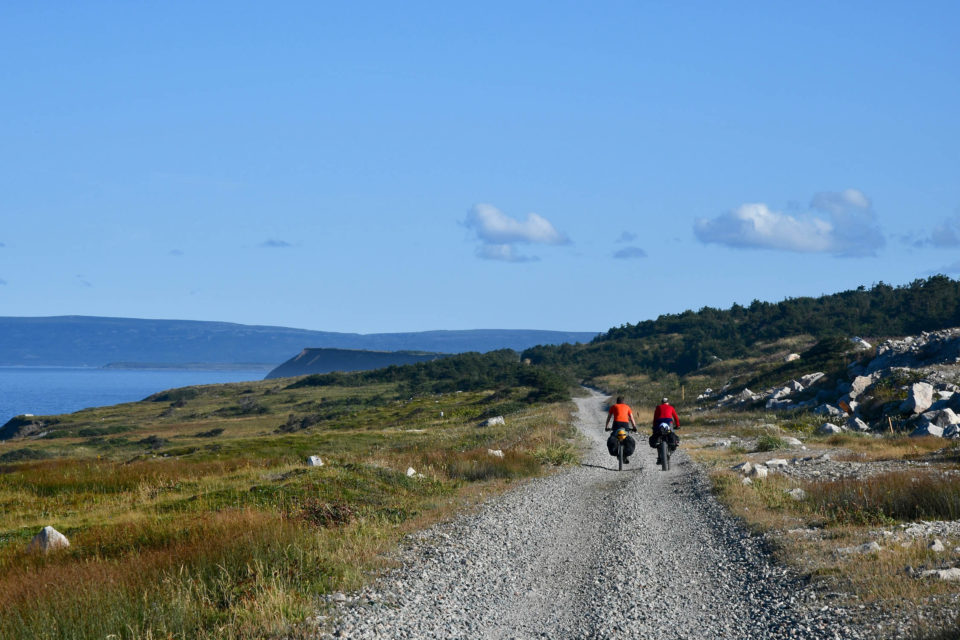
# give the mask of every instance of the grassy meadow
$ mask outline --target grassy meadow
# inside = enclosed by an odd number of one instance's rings
[[[288,379],[173,389],[142,401],[46,418],[43,436],[0,442],[0,638],[239,638],[306,637],[325,593],[357,587],[385,563],[384,556],[406,532],[431,524],[512,482],[577,459],[569,403],[524,404],[525,388],[445,393],[411,397],[397,384],[369,384],[357,387],[293,387]],[[71,547],[45,555],[25,553],[28,541],[47,524],[69,537]],[[506,425],[478,427],[483,418],[505,414]],[[306,466],[309,455],[321,456],[324,467]],[[502,449],[504,457],[491,456],[487,449]]]

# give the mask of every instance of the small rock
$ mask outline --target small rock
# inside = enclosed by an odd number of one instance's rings
[[[762,479],[766,478],[768,474],[768,470],[765,466],[761,465],[754,465],[750,473],[750,475],[758,479]]]
[[[943,544],[939,539],[935,539],[928,547],[931,551],[938,552],[942,552],[946,549]]]
[[[800,354],[794,353],[790,353],[792,354],[788,354],[785,358],[785,362],[792,362],[798,360],[801,358]]]
[[[744,477],[741,481],[742,485],[747,486],[752,485],[753,481],[748,477]]]
[[[882,549],[876,541],[852,547],[838,548],[836,552],[840,555],[862,554],[868,554],[882,551]]]
[[[406,474],[409,477],[413,477],[417,474],[416,470],[412,467],[408,467]]]
[[[32,539],[27,548],[27,552],[38,552],[47,553],[57,549],[69,547],[70,543],[66,537],[51,526],[46,526]]]
[[[313,467],[320,467],[324,465],[322,459],[318,456],[311,455],[307,459],[307,465]]]
[[[923,571],[921,574],[922,577],[935,577],[943,581],[948,581],[955,582],[960,581],[960,568],[949,568],[951,569],[939,570],[933,570]]]
[[[910,433],[910,437],[921,437],[926,436],[943,437],[944,429],[931,423],[924,423],[917,427],[914,431]]]
[[[817,433],[820,434],[825,435],[842,433],[845,430],[841,427],[831,423],[824,423],[817,429]]]
[[[803,442],[794,437],[790,437],[782,437],[782,440],[787,444],[791,446],[801,446]]]
[[[499,425],[505,425],[505,420],[503,416],[497,416],[488,419],[482,422],[479,426],[484,427]]]
[[[805,499],[807,495],[803,489],[798,487],[794,489],[786,491],[786,493],[792,497],[795,501],[801,501]]]
[[[766,466],[770,468],[780,468],[787,467],[790,463],[785,459],[771,459],[766,462]]]
[[[733,470],[737,471],[745,475],[749,475],[753,469],[753,464],[748,461],[740,464],[733,467]]]
[[[490,455],[501,458],[504,458],[504,452],[501,450],[496,450],[488,449],[487,452]]]

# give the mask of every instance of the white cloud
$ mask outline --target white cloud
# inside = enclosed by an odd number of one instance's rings
[[[838,193],[821,193],[814,197],[811,206],[827,212],[826,218],[811,214],[796,216],[771,210],[765,203],[750,203],[711,219],[703,218],[695,220],[694,233],[701,242],[719,244],[735,248],[769,249],[807,253],[823,253],[846,257],[858,257],[876,255],[877,250],[885,245],[885,239],[877,223],[875,214],[869,209],[870,202],[866,195],[854,188]]]
[[[647,257],[647,253],[642,248],[631,246],[619,250],[614,254],[614,258],[619,259],[638,259]]]
[[[480,244],[476,251],[477,256],[483,259],[511,262],[529,262],[539,260],[534,256],[526,256],[519,253],[514,245],[525,244],[560,245],[569,243],[569,239],[555,228],[549,221],[535,213],[531,213],[522,221],[509,217],[490,204],[477,204],[468,212],[464,225],[473,231]]]
[[[627,231],[623,231],[620,236],[616,241],[618,243],[622,243],[631,242],[637,239],[637,234]]]
[[[839,192],[822,192],[818,193],[812,198],[810,206],[815,209],[832,213],[841,213],[853,210],[858,210],[865,211],[871,209],[871,201],[864,193],[857,189],[849,188]]]
[[[764,203],[743,204],[738,208],[712,219],[700,218],[695,221],[694,233],[701,242],[720,244],[737,248],[764,248],[803,252],[827,252],[831,250],[833,227],[829,222],[816,218],[802,219],[770,210]]]
[[[482,242],[489,244],[503,244],[532,243],[554,245],[565,244],[569,242],[568,238],[556,230],[549,221],[535,213],[530,213],[524,222],[519,221],[504,214],[492,205],[484,204],[477,204],[468,213],[465,225],[474,231]]]
[[[477,248],[476,255],[482,259],[509,262],[531,262],[538,261],[540,258],[526,256],[519,254],[513,246],[509,244],[484,244]]]

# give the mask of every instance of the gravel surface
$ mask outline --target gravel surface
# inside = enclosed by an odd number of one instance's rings
[[[619,473],[604,444],[604,397],[596,394],[578,400],[578,425],[590,445],[580,467],[528,483],[487,503],[478,513],[466,515],[410,538],[401,553],[402,565],[359,593],[333,595],[324,637],[369,638],[563,638],[726,639],[787,638],[856,640],[876,636],[848,626],[851,613],[821,600],[799,577],[772,562],[761,539],[743,530],[712,497],[705,476],[680,449],[669,472],[660,471],[642,433],[632,463]]]

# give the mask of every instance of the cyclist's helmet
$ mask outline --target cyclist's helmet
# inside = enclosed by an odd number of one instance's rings
[[[667,404],[668,402],[668,398],[663,396],[662,401],[663,404]]]

